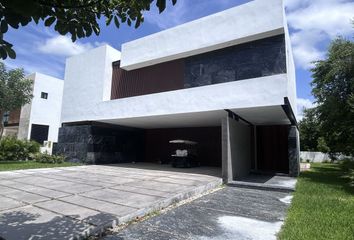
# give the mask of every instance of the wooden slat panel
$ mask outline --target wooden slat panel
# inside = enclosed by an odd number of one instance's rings
[[[184,88],[184,59],[164,63],[135,70],[130,71],[126,71],[120,68],[119,62],[114,63],[113,66],[112,82],[111,99],[116,99],[128,97],[155,93],[176,90]]]
[[[288,173],[289,169],[288,152],[288,126],[257,126],[257,161],[258,169],[261,170],[271,172]]]

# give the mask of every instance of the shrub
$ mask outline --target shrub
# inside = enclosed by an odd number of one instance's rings
[[[345,159],[340,162],[340,164],[342,169],[345,174],[344,177],[348,179],[349,181],[349,185],[353,187],[354,187],[354,160],[352,159]]]
[[[59,163],[59,164],[64,162],[65,161],[65,157],[60,155],[50,155],[46,153],[38,153],[34,155],[34,161],[41,163],[48,163],[55,164]]]
[[[40,148],[40,144],[36,142],[32,141],[24,140],[20,140],[14,137],[3,137],[0,142],[0,161],[20,161],[31,160],[31,155],[38,153]]]

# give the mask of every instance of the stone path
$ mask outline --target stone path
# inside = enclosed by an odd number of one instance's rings
[[[146,164],[119,164],[121,165],[98,166],[86,166],[46,169],[24,170],[18,171],[0,172],[0,236],[6,240],[39,239],[66,239],[81,238],[100,231],[107,227],[111,227],[144,215],[149,212],[157,210],[184,199],[200,194],[221,184],[220,169],[214,168],[174,169],[166,166]]]
[[[227,187],[223,189],[202,197],[189,204],[183,205],[170,211],[137,224],[131,225],[120,232],[105,237],[104,240],[206,240],[276,240],[276,234],[280,229],[284,219],[286,210],[290,203],[291,199],[290,193],[282,192],[231,187]]]

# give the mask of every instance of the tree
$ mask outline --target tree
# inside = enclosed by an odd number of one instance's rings
[[[332,153],[339,152],[346,154],[354,155],[354,42],[342,38],[338,38],[330,44],[326,58],[323,60],[315,62],[315,67],[311,69],[313,78],[312,85],[313,89],[312,92],[316,99],[318,106],[316,107],[317,115],[320,125],[320,133]]]
[[[316,112],[316,108],[310,108],[308,109],[304,109],[304,115],[303,119],[299,122],[300,140],[300,149],[303,151],[318,151],[318,140],[321,136],[320,133],[319,120]]]
[[[24,69],[15,69],[7,71],[4,63],[0,62],[0,123],[0,140],[3,134],[4,126],[3,121],[2,116],[3,118],[4,113],[15,110],[26,104],[30,102],[33,96],[32,93],[32,81],[24,78]]]
[[[127,23],[130,27],[133,23],[136,28],[144,21],[143,12],[150,10],[150,6],[155,0],[63,0],[0,0],[0,55],[2,59],[6,59],[7,57],[14,58],[17,56],[12,48],[12,44],[4,40],[4,35],[8,30],[9,26],[15,29],[24,26],[33,21],[37,24],[41,21],[44,21],[44,25],[48,27],[54,24],[54,30],[63,35],[70,34],[73,42],[78,38],[89,37],[93,32],[98,36],[100,32],[99,19],[103,16],[106,20],[106,25],[110,25],[112,20],[118,29],[121,23]],[[166,0],[156,0],[156,5],[161,13],[166,9]],[[174,6],[178,0],[171,0]]]

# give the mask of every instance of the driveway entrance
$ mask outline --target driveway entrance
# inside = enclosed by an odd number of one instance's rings
[[[6,172],[0,172],[0,237],[10,240],[33,239],[71,239],[77,237],[83,237],[101,231],[106,227],[111,227],[131,220],[135,218],[160,209],[182,200],[205,192],[221,184],[220,168],[205,167],[185,169],[178,169],[163,165],[147,164],[96,165],[61,168],[26,170]]]

